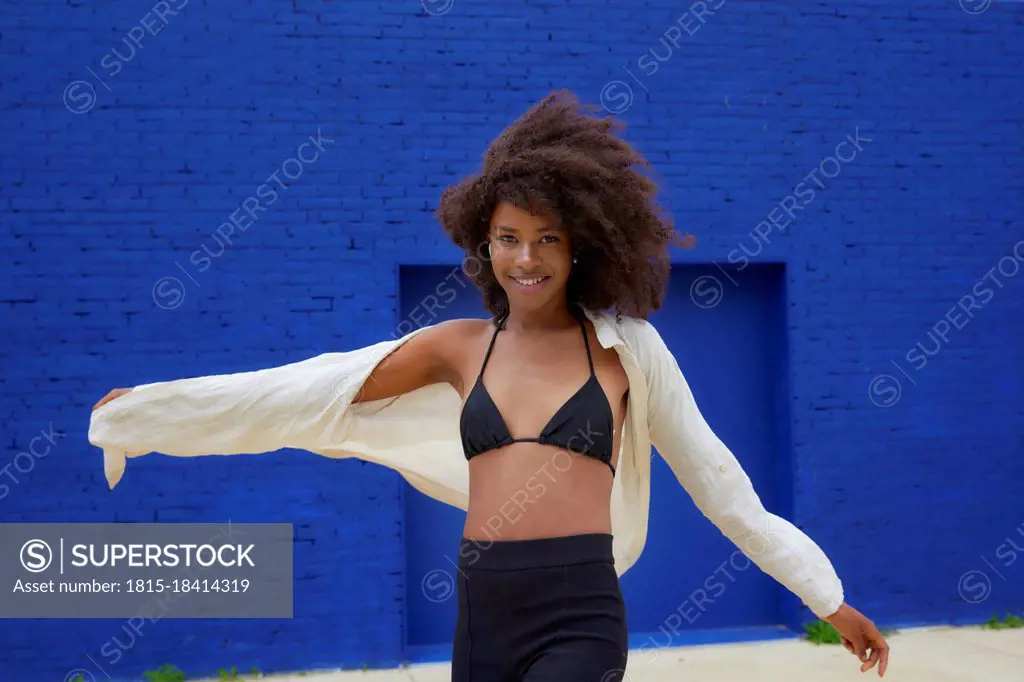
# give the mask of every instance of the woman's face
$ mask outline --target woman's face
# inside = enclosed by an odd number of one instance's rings
[[[498,204],[492,216],[489,243],[492,268],[499,284],[505,291],[511,307],[522,310],[535,310],[548,306],[551,301],[565,298],[567,284],[572,266],[572,248],[567,230],[552,216],[534,215],[503,201]]]

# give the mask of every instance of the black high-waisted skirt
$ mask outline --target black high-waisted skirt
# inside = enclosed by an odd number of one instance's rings
[[[452,657],[452,682],[621,682],[627,665],[628,641],[625,607],[613,561],[611,534],[586,534],[533,540],[484,542],[464,539],[460,551],[458,579],[458,613]]]

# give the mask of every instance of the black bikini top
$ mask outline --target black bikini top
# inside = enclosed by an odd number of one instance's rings
[[[505,326],[507,313],[497,323],[479,374],[462,410],[460,421],[461,438],[467,460],[484,452],[517,442],[534,442],[558,446],[576,453],[596,458],[608,465],[614,476],[615,470],[611,463],[613,447],[614,417],[606,396],[595,373],[585,326],[581,313],[577,315],[583,334],[591,374],[586,382],[553,416],[537,438],[513,438],[502,416],[483,383],[483,375],[498,333]]]

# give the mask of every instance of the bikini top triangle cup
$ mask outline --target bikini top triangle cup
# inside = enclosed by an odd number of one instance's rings
[[[562,405],[536,438],[513,438],[504,419],[483,383],[483,375],[498,333],[503,329],[507,318],[507,313],[497,323],[477,379],[463,407],[460,419],[461,438],[466,459],[517,442],[534,442],[558,446],[573,452],[595,458],[607,464],[614,475],[615,470],[612,464],[614,417],[606,396],[596,376],[583,317],[577,314],[583,335],[591,375],[581,388]]]

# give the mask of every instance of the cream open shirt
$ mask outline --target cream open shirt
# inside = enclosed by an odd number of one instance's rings
[[[346,352],[327,353],[299,362],[258,371],[146,384],[92,412],[89,441],[103,449],[105,474],[111,489],[122,478],[127,458],[154,452],[181,457],[271,452],[284,448],[304,449],[330,458],[357,458],[393,469],[424,494],[465,511],[468,501],[468,465],[463,453],[459,428],[460,396],[449,384],[433,384],[396,398],[352,405],[352,400],[377,364],[403,343],[430,327],[421,328],[402,337]],[[766,511],[737,459],[708,427],[676,362],[653,325],[641,320],[587,310],[602,347],[616,349],[629,380],[629,397],[611,503],[615,566],[620,575],[635,563],[645,546],[648,521],[652,443],[699,508],[757,566],[793,592],[820,618],[833,614],[845,600],[842,585],[828,558],[811,539],[789,522]]]

